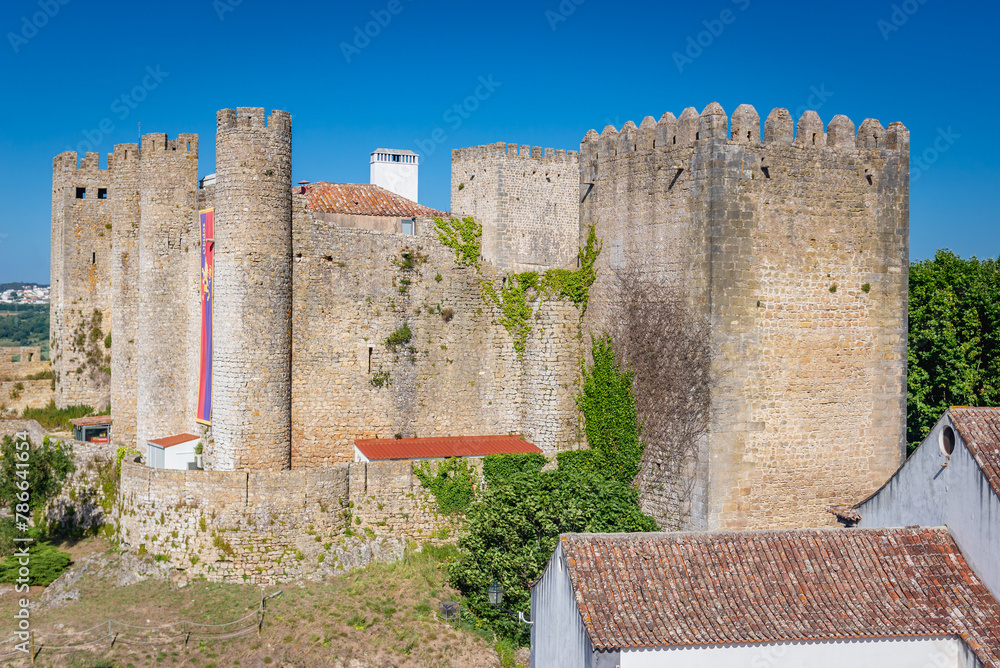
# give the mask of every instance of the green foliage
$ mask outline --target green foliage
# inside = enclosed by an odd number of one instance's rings
[[[49,304],[1,304],[0,311],[11,312],[11,314],[0,317],[0,346],[41,346],[43,359],[48,357],[49,313]]]
[[[864,283],[861,287],[862,291],[866,293],[870,293],[871,287],[870,283]]]
[[[624,483],[630,483],[638,472],[638,464],[644,447],[640,440],[640,432],[632,390],[633,376],[631,371],[619,368],[615,359],[615,354],[610,335],[606,334],[593,340],[592,345],[594,364],[589,371],[582,362],[583,389],[577,400],[579,407],[586,419],[586,437],[593,453],[591,465]]]
[[[21,537],[22,534],[16,528],[15,518],[11,517],[0,518],[0,560],[4,559],[8,555],[14,552],[16,545],[14,538]]]
[[[29,585],[36,586],[48,586],[66,570],[72,561],[69,554],[46,542],[35,542],[28,547],[28,555],[30,566]],[[14,584],[17,579],[20,565],[16,557],[10,554],[0,565],[0,583]]]
[[[580,267],[574,271],[563,269],[555,269],[546,271],[543,280],[543,285],[554,291],[561,297],[569,299],[580,308],[582,312],[586,311],[589,298],[589,288],[596,278],[596,271],[593,266],[603,246],[598,242],[594,226],[590,225],[586,245],[578,251],[578,256]]]
[[[414,473],[421,482],[422,486],[432,492],[442,513],[464,513],[474,500],[477,481],[477,475],[464,458],[449,458],[432,467],[431,463],[426,462],[414,468]]]
[[[58,495],[66,479],[76,469],[72,459],[72,447],[56,439],[45,436],[41,445],[33,447],[29,439],[21,440],[6,435],[0,447],[0,504],[15,512],[18,504],[22,502],[26,490],[28,507],[30,512],[43,508],[47,502]],[[18,468],[17,463],[28,463],[27,468]],[[27,490],[23,489],[26,482]]]
[[[387,386],[391,384],[391,375],[389,371],[383,369],[381,365],[379,365],[378,369],[374,371],[370,380],[370,383],[373,387],[380,388]]]
[[[504,608],[527,613],[530,602],[529,584],[543,572],[562,532],[590,532],[657,531],[656,523],[639,509],[637,491],[626,476],[637,469],[642,452],[631,392],[631,374],[617,369],[610,339],[603,337],[594,341],[595,367],[586,373],[591,386],[578,398],[588,423],[593,425],[596,441],[592,450],[561,454],[558,469],[542,471],[543,458],[536,455],[487,456],[483,468],[488,487],[467,511],[467,532],[460,541],[460,558],[449,567],[450,582],[466,596],[470,609],[501,635],[523,644],[527,641],[527,628],[512,615],[492,609],[487,600],[487,587],[496,579],[504,587]],[[599,397],[610,403],[610,409],[595,406]],[[631,406],[631,420],[623,413]]]
[[[1000,262],[993,260],[963,259],[946,250],[940,250],[933,259],[911,263],[909,278],[909,331],[907,393],[907,436],[911,450],[917,446],[946,409],[952,405],[1000,406]]]
[[[407,323],[404,323],[403,325],[389,335],[385,342],[386,347],[392,350],[396,350],[397,346],[403,345],[409,342],[412,337],[412,333]]]
[[[466,217],[462,219],[451,218],[446,221],[444,219],[435,217],[434,222],[439,238],[444,245],[454,249],[456,256],[456,262],[461,265],[479,267],[479,262],[481,245],[482,227],[471,217]]]
[[[58,409],[53,398],[44,408],[25,408],[22,414],[22,419],[35,420],[45,429],[52,431],[72,431],[70,420],[95,414],[94,409],[86,405],[75,405],[62,409]]]
[[[529,319],[534,311],[528,302],[528,291],[537,288],[537,273],[532,273],[515,275],[504,281],[499,294],[488,280],[482,283],[482,289],[485,297],[499,307],[501,314],[498,322],[504,326],[512,337],[514,348],[520,357],[524,353],[528,334],[531,330]]]

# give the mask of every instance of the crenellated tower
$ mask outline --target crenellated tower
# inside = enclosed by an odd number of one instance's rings
[[[139,250],[138,242],[140,221],[140,152],[138,143],[116,145],[107,160],[111,179],[111,212],[112,234],[111,285],[114,302],[114,311],[112,316],[111,405],[115,442],[132,446],[136,443],[138,350]]]
[[[175,141],[160,132],[143,137],[139,174],[140,219],[138,237],[138,298],[136,307],[137,333],[136,436],[140,447],[148,440],[193,430],[196,407],[191,398],[197,375],[192,376],[189,351],[198,347],[191,333],[197,331],[197,321],[191,322],[196,312],[200,234],[197,224],[198,136],[193,134],[181,134]]]
[[[706,430],[688,452],[682,474],[671,480],[656,479],[673,455],[652,442],[641,481],[644,506],[667,526],[716,529],[806,525],[827,522],[826,506],[863,497],[893,473],[904,455],[908,250],[909,134],[899,122],[884,129],[877,120],[866,119],[857,131],[850,119],[838,115],[825,127],[815,111],[808,111],[795,123],[786,109],[775,109],[766,119],[762,140],[759,116],[752,106],[741,105],[730,120],[716,102],[700,113],[689,107],[677,118],[670,114],[587,134],[581,145],[580,234],[593,223],[604,244],[584,326],[596,332],[629,319],[620,309],[619,276],[629,276],[641,286],[668,286],[679,290],[690,316],[706,325],[710,358],[710,414]]]
[[[108,198],[110,178],[107,170],[99,169],[99,153],[89,153],[78,163],[78,155],[68,150],[53,159],[50,354],[55,379],[56,403],[61,407],[85,403],[99,410],[107,407],[109,400],[111,306],[110,273],[112,242],[112,221]]]
[[[483,227],[481,246],[484,259],[511,271],[527,271],[573,267],[577,257],[577,232],[579,227],[578,158],[577,151],[501,143],[452,150],[451,210],[455,216],[473,216]]]
[[[285,111],[274,111],[267,117],[263,108],[222,109],[217,116],[217,176],[215,196],[215,260],[213,400],[213,445],[207,453],[209,465],[216,470],[281,469],[290,468],[291,406],[292,213],[291,184],[291,116]]]

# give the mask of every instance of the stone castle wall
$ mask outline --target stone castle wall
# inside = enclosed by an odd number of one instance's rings
[[[579,218],[579,164],[577,152],[538,147],[502,143],[452,150],[451,208],[454,216],[472,216],[483,226],[482,257],[497,267],[515,272],[576,267]]]
[[[102,344],[110,331],[112,234],[110,200],[100,198],[101,190],[108,192],[111,180],[107,171],[99,169],[99,153],[88,153],[79,163],[76,152],[63,152],[53,159],[51,287],[50,292],[50,355],[57,383],[56,402],[61,407],[82,403],[97,408],[107,407],[110,397],[109,379],[110,351]],[[77,188],[85,189],[85,198],[77,198]]]
[[[19,346],[0,347],[0,380],[11,379],[22,379],[30,375],[41,373],[51,368],[50,361],[42,359],[40,347]]]
[[[114,146],[114,152],[108,156],[108,164],[112,181],[111,204],[112,232],[112,255],[111,288],[115,298],[112,316],[112,351],[110,388],[111,410],[116,440],[121,443],[136,445],[139,322],[138,318],[139,286],[140,170],[140,150],[138,144],[122,144]]]
[[[861,497],[875,488],[899,465],[904,449],[908,219],[908,134],[900,124],[885,130],[875,121],[866,120],[856,138],[852,122],[838,116],[825,131],[815,112],[806,112],[794,137],[791,118],[783,109],[771,113],[762,143],[759,117],[746,105],[733,114],[732,133],[722,107],[712,105],[700,116],[691,108],[679,117],[647,118],[638,129],[629,121],[620,133],[610,126],[599,137],[592,130],[581,145],[581,181],[596,184],[581,206],[581,235],[593,223],[604,245],[584,327],[595,331],[617,319],[615,270],[637,273],[645,282],[681,286],[690,310],[709,324],[711,359],[711,421],[702,445],[689,464],[687,480],[669,481],[661,490],[643,482],[646,509],[663,518],[679,505],[687,504],[684,525],[699,528],[742,528],[826,523],[825,505]]]
[[[150,468],[127,460],[123,464],[115,519],[122,542],[135,551],[167,556],[174,566],[213,581],[271,583],[334,574],[372,559],[372,553],[387,549],[398,552],[410,542],[439,542],[454,538],[456,518],[437,515],[434,503],[412,473],[412,462],[346,463],[316,471],[174,471]]]
[[[16,380],[0,382],[0,405],[4,405],[7,410],[20,414],[26,407],[37,408],[43,408],[54,398],[55,393],[52,387],[52,381],[48,379],[40,380]]]
[[[292,318],[291,116],[286,112],[275,111],[267,118],[262,108],[246,108],[219,111],[217,121],[217,178],[215,196],[215,269],[213,385],[213,443],[206,453],[208,464],[215,470],[252,469],[278,470],[290,467]]]
[[[197,372],[189,366],[187,352],[198,345],[198,325],[191,322],[198,299],[198,283],[200,260],[200,231],[197,226],[198,135],[181,134],[175,141],[160,133],[145,135],[141,150],[139,177],[140,197],[140,222],[138,236],[138,296],[135,315],[137,332],[136,435],[138,442],[195,430]]]
[[[354,438],[433,436],[519,433],[548,453],[578,447],[576,395],[579,381],[579,311],[573,304],[552,299],[537,307],[523,358],[518,358],[508,332],[498,324],[499,310],[482,298],[477,270],[455,264],[454,251],[440,242],[432,220],[418,219],[415,236],[359,229],[343,229],[313,219],[302,198],[297,196],[295,209],[292,392],[292,468],[324,466],[354,459]],[[411,341],[392,350],[385,341],[406,323],[412,333]],[[492,267],[483,265],[484,274],[498,280]]]

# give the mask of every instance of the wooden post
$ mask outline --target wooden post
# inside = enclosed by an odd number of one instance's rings
[[[264,590],[261,586],[260,592],[261,596],[260,605],[260,619],[258,625],[258,636],[262,635],[262,628],[264,616],[264,604],[265,606]]]
[[[31,664],[33,665],[35,662],[34,639],[34,632],[33,630],[29,632],[29,638],[30,646],[29,644]]]

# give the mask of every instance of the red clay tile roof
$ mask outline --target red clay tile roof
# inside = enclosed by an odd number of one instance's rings
[[[448,213],[426,207],[376,185],[341,183],[317,182],[304,186],[308,200],[308,207],[312,210],[322,212],[374,216],[403,217],[447,217]]]
[[[1000,408],[964,407],[950,407],[949,412],[950,418],[995,492],[1000,496]]]
[[[387,460],[484,456],[493,454],[542,453],[539,448],[515,435],[496,435],[492,436],[409,438],[399,439],[355,439],[355,446],[370,460]]]
[[[559,538],[579,609],[594,647],[606,649],[776,641],[848,639],[903,636],[957,635],[964,640],[987,666],[1000,666],[1000,606],[972,570],[945,528],[912,528],[904,529],[812,529],[689,533],[567,534]]]
[[[148,442],[165,448],[200,439],[199,436],[187,433],[183,433],[176,435],[148,441]]]
[[[112,420],[110,415],[101,415],[99,416],[93,416],[71,419],[70,421],[75,427],[79,427],[101,425],[107,425],[111,424]]]

